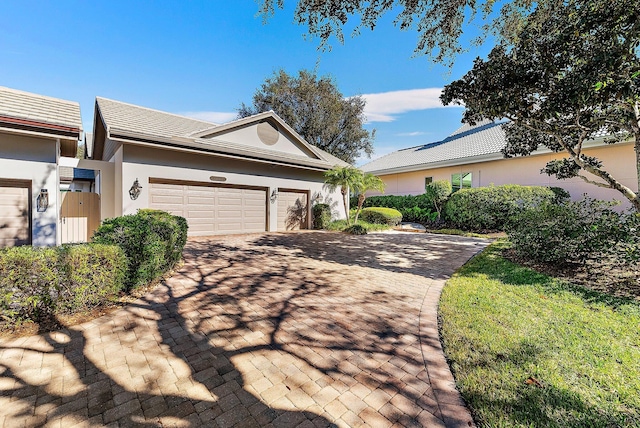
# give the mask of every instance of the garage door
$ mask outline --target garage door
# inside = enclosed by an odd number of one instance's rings
[[[185,217],[189,225],[189,236],[207,236],[212,235],[262,232],[266,231],[267,190],[260,188],[231,187],[213,186],[208,183],[200,183],[190,182],[183,184],[165,183],[157,179],[150,179],[150,208],[163,210]]]
[[[0,247],[11,247],[19,245],[31,244],[30,233],[30,191],[31,183],[5,180],[0,180]]]
[[[307,207],[308,194],[306,191],[302,191],[286,189],[278,189],[278,230],[281,231],[307,229],[308,205]]]

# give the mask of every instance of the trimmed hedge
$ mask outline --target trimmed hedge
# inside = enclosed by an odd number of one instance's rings
[[[368,233],[366,228],[363,226],[359,224],[355,224],[350,226],[349,226],[342,231],[353,235],[365,235]]]
[[[437,212],[435,212],[433,200],[427,194],[413,196],[411,195],[402,196],[390,195],[369,197],[364,201],[363,208],[376,207],[383,207],[396,209],[401,213],[403,221],[424,222],[431,222],[437,219]],[[354,202],[357,204],[357,197]]]
[[[320,203],[312,206],[313,222],[313,228],[319,230],[326,229],[331,221],[331,209],[329,205],[324,203]]]
[[[386,224],[392,226],[399,224],[402,220],[402,214],[398,210],[390,208],[378,207],[370,207],[362,209],[361,214],[361,218],[365,221],[371,223],[382,224]]]
[[[503,185],[466,189],[462,189],[452,194],[446,204],[444,212],[446,220],[460,229],[471,231],[488,231],[503,230],[508,221],[525,209],[537,207],[545,203],[554,203],[557,198],[556,193],[547,187],[537,186]]]
[[[126,284],[128,290],[152,282],[174,267],[180,259],[186,241],[188,225],[183,217],[175,216],[163,211],[144,209],[134,214],[105,220],[93,235],[93,242],[98,243],[118,245],[124,251],[127,261],[127,275]]]
[[[47,248],[36,248],[29,246],[14,247],[0,250],[0,308],[2,312],[3,321],[8,324],[29,320],[38,321],[56,313],[87,309],[113,299],[124,286],[126,259],[121,249],[116,246],[93,244],[81,244]]]

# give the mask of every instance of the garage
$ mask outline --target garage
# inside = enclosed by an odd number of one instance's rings
[[[6,180],[0,179],[0,248],[31,244],[30,223],[31,216],[30,197],[31,182],[27,181],[13,180]]]
[[[308,228],[308,191],[289,189],[278,189],[278,231],[299,230]]]
[[[258,187],[235,186],[195,182],[177,182],[154,178],[150,179],[149,208],[162,210],[185,217],[189,225],[188,236],[202,236],[262,232],[266,231],[267,217],[267,189]]]

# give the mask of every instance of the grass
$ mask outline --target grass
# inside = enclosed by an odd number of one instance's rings
[[[389,230],[391,226],[380,224],[369,223],[359,219],[357,223],[363,227],[369,232]],[[347,226],[346,220],[336,220],[331,222],[327,228],[327,230],[336,231],[340,231],[344,230]],[[353,221],[350,223],[353,224]]]
[[[444,228],[442,229],[428,230],[429,233],[439,234],[456,235],[467,237],[484,238],[491,238],[491,235],[464,231],[459,229]]]
[[[450,361],[458,387],[470,407],[480,427],[640,427],[640,303],[612,296],[569,284],[505,260],[501,254],[507,243],[500,240],[472,260],[455,274],[444,289],[440,305],[441,332],[447,357]]]

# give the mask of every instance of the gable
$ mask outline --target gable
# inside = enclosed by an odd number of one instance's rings
[[[248,147],[282,153],[284,155],[292,155],[308,157],[312,159],[319,159],[316,155],[306,147],[297,141],[280,127],[276,121],[268,120],[246,124],[245,126],[234,128],[224,133],[213,136],[202,137],[200,140],[204,142],[219,142],[230,143]]]

